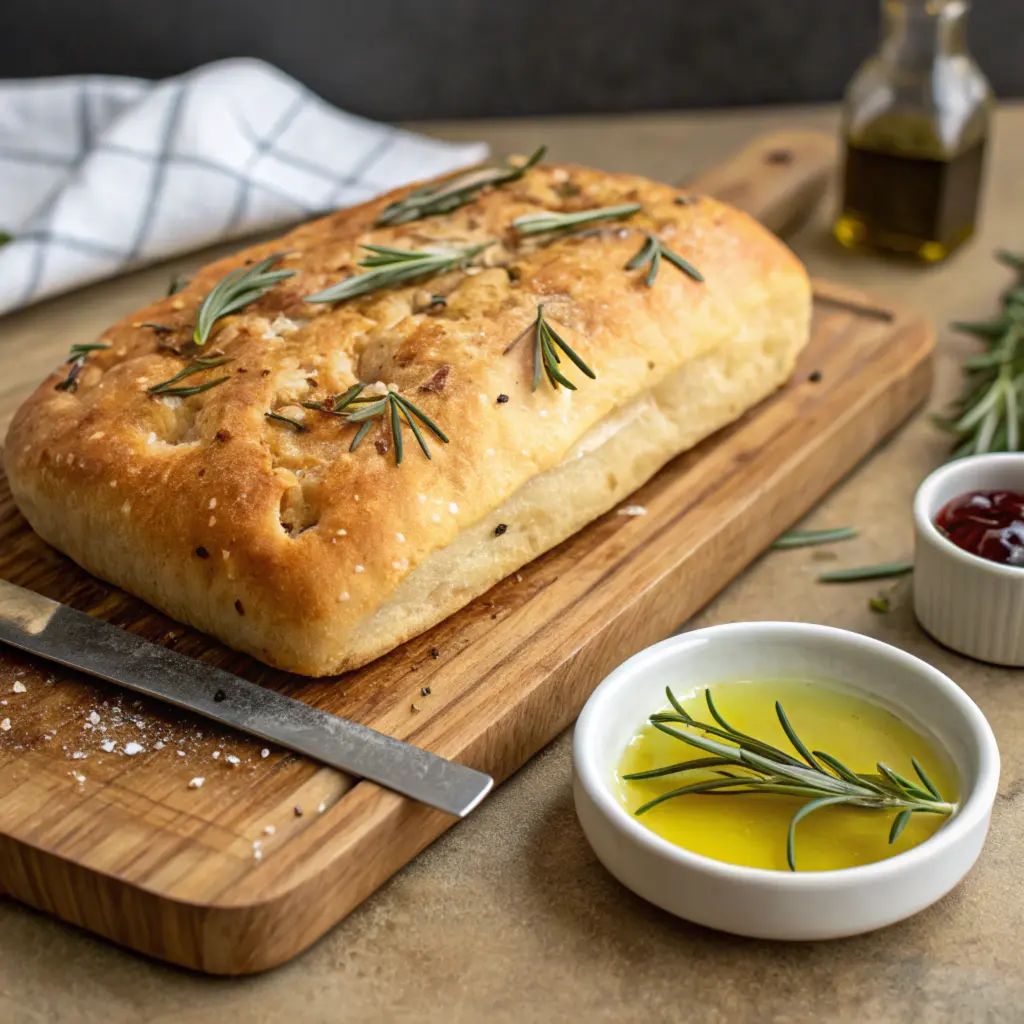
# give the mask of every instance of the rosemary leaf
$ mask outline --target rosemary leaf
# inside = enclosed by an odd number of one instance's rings
[[[432,276],[463,267],[467,262],[494,243],[490,242],[470,247],[453,247],[418,252],[380,246],[368,245],[363,246],[371,255],[360,261],[358,265],[369,269],[364,273],[351,276],[312,295],[306,296],[306,301],[317,303],[336,303],[428,276]]]
[[[908,574],[913,571],[913,562],[893,562],[875,565],[830,571],[818,575],[818,581],[825,583],[839,583],[896,577]]]
[[[7,244],[14,240],[14,236],[10,233],[4,230],[0,230],[0,247]]]
[[[402,421],[410,427],[421,450],[428,460],[433,458],[422,432],[415,421],[423,425],[443,443],[449,443],[449,438],[434,421],[408,399],[394,391],[389,391],[385,396],[371,396],[366,402],[360,402],[360,407],[343,414],[345,422],[361,424],[348,450],[355,453],[376,419],[382,419],[389,425],[396,464],[400,466],[404,457],[404,446],[402,432]],[[363,385],[357,385],[348,390],[339,400],[344,400],[343,409],[359,401]],[[323,410],[337,415],[338,402],[334,407]]]
[[[206,296],[199,307],[192,340],[198,345],[205,344],[215,324],[221,319],[244,308],[262,297],[278,283],[295,275],[295,270],[273,270],[273,266],[283,254],[277,253],[249,267],[239,268],[225,276]]]
[[[650,232],[645,232],[646,238],[640,249],[627,263],[624,268],[628,271],[639,269],[647,264],[648,270],[645,276],[646,287],[653,287],[663,258],[698,282],[704,282],[704,277],[691,263],[667,247],[657,236]]]
[[[577,390],[576,385],[563,374],[560,369],[561,358],[559,352],[563,354],[582,372],[589,378],[596,379],[596,374],[575,351],[554,329],[544,315],[544,306],[539,304],[536,319],[515,337],[506,347],[503,354],[508,354],[523,338],[532,333],[534,340],[534,370],[532,390],[536,391],[544,374],[555,391],[562,387],[571,390]]]
[[[566,231],[583,225],[605,220],[628,217],[642,209],[642,204],[636,202],[571,213],[563,213],[552,211],[546,211],[519,216],[512,221],[512,226],[519,235],[524,236],[559,231]]]
[[[859,533],[855,527],[840,527],[830,529],[799,531],[790,531],[782,535],[770,546],[774,549],[788,549],[832,543],[856,537]]]
[[[422,186],[388,205],[376,220],[375,226],[395,226],[433,215],[450,212],[472,201],[478,192],[487,187],[500,185],[519,179],[542,159],[546,152],[546,146],[540,146],[525,163],[517,166],[506,162],[499,165],[474,168],[439,183]]]
[[[303,423],[295,419],[273,411],[268,411],[263,414],[266,418],[289,425],[299,432],[306,432],[307,428]]]
[[[186,397],[200,393],[225,381],[228,377],[222,377],[214,381],[182,388],[174,387],[180,381],[192,375],[222,366],[231,361],[230,357],[214,358],[204,358],[200,357],[195,360],[169,379],[147,388],[148,393],[156,395],[176,395],[180,397]]]
[[[173,276],[168,285],[167,297],[173,296],[186,288],[190,282],[190,278],[180,274]]]
[[[55,390],[73,393],[77,392],[78,378],[87,361],[89,354],[94,351],[109,349],[109,344],[86,344],[75,344],[70,347],[69,354],[67,361],[68,371],[64,379],[55,386]]]

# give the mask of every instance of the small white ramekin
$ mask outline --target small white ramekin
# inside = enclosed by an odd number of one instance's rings
[[[915,545],[913,589],[915,614],[922,627],[940,643],[971,658],[1007,666],[1024,666],[1024,569],[992,562],[964,551],[945,538],[933,524],[937,513],[953,498],[972,491],[1005,489],[1024,492],[1024,453],[971,455],[938,468],[920,486],[914,499]]]
[[[785,622],[755,622],[716,626],[676,636],[639,652],[608,676],[591,696],[578,721],[574,736],[574,794],[577,813],[587,838],[601,862],[623,884],[655,905],[693,922],[737,934],[769,939],[808,940],[841,937],[880,928],[924,909],[953,888],[973,865],[985,841],[998,783],[999,756],[994,735],[981,711],[951,679],[921,660],[874,639],[831,627]],[[684,850],[649,830],[622,806],[613,791],[615,770],[627,744],[651,712],[664,706],[666,684],[680,692],[733,679],[783,677],[833,680],[875,696],[903,713],[943,745],[959,773],[961,789],[959,809],[934,835],[915,848],[878,863],[842,870],[794,873],[735,866]]]

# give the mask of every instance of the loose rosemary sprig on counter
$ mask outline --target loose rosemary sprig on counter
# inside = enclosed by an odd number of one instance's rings
[[[385,246],[367,245],[362,246],[371,254],[359,262],[358,266],[368,268],[366,273],[352,276],[306,298],[307,302],[339,302],[426,276],[432,276],[462,267],[471,259],[494,243],[489,242],[477,246],[440,248],[436,250],[414,251]]]
[[[880,761],[877,765],[877,774],[856,774],[838,759],[822,751],[810,751],[795,732],[779,701],[774,705],[778,719],[798,758],[768,743],[734,729],[719,712],[708,688],[704,692],[708,710],[715,724],[698,721],[688,714],[668,687],[665,692],[674,711],[653,713],[649,719],[655,728],[711,755],[646,771],[623,775],[624,780],[650,779],[711,768],[716,778],[706,778],[659,795],[636,809],[638,817],[667,800],[690,794],[715,795],[757,794],[803,797],[807,800],[792,817],[787,835],[787,860],[791,870],[796,871],[795,847],[796,827],[807,815],[829,806],[844,805],[879,811],[896,811],[889,833],[889,844],[894,843],[916,812],[951,816],[956,806],[944,800],[915,757],[910,759],[919,784],[899,774]],[[695,732],[682,732],[671,726],[678,724]]]
[[[66,377],[55,386],[56,390],[74,393],[77,389],[79,376],[88,359],[89,354],[94,351],[109,349],[110,344],[76,344],[71,346],[67,362],[69,368]]]
[[[626,218],[643,209],[640,203],[623,204],[571,213],[563,213],[552,211],[545,211],[519,216],[512,221],[512,227],[521,236],[560,231],[566,231],[585,225],[604,220]]]
[[[648,269],[644,279],[647,287],[653,287],[663,258],[698,282],[704,282],[703,275],[689,262],[667,247],[657,236],[650,232],[646,232],[646,240],[637,253],[625,266],[625,270],[636,270],[646,265]]]
[[[199,308],[193,336],[196,345],[205,344],[216,322],[225,317],[244,308],[264,295],[279,282],[295,275],[296,271],[272,269],[282,254],[277,253],[249,267],[239,268],[225,276],[205,297]]]
[[[506,162],[499,165],[474,168],[440,183],[422,186],[388,205],[376,220],[375,226],[395,226],[433,215],[450,212],[470,202],[480,190],[486,187],[500,185],[519,179],[542,159],[546,152],[546,146],[541,145],[523,164],[517,166]]]
[[[596,374],[553,328],[544,316],[544,306],[539,304],[536,319],[514,338],[505,349],[503,354],[508,354],[518,343],[524,337],[532,332],[534,336],[534,373],[532,390],[536,391],[544,373],[552,386],[556,391],[561,386],[573,391],[578,389],[559,369],[561,359],[557,350],[561,350],[588,378],[596,379]]]
[[[147,388],[147,393],[154,395],[163,396],[189,397],[206,391],[228,380],[228,376],[223,376],[197,385],[177,386],[178,382],[193,375],[224,365],[231,361],[230,357],[212,358],[199,357],[176,374],[172,378]]]
[[[800,531],[792,530],[782,535],[771,545],[773,549],[779,550],[821,545],[854,538],[858,535],[858,530],[854,527],[840,527],[829,529]]]
[[[1017,273],[1017,281],[1002,296],[1002,311],[990,321],[953,323],[953,329],[981,340],[987,348],[985,352],[968,358],[963,362],[964,384],[961,393],[954,402],[949,418],[936,418],[936,424],[954,436],[952,458],[994,451],[1019,451],[1022,443],[1022,404],[1024,400],[1024,256],[1001,251],[995,255],[998,260]]]

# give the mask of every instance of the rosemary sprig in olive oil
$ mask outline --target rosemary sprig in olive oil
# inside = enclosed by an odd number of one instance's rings
[[[499,165],[475,168],[436,184],[422,186],[388,205],[375,221],[376,226],[395,226],[436,214],[448,213],[470,202],[478,192],[489,186],[497,186],[519,179],[542,159],[546,152],[546,146],[540,146],[525,163],[517,166],[507,162]]]
[[[570,213],[547,211],[523,215],[514,219],[512,223],[513,229],[521,236],[572,230],[578,227],[604,220],[626,218],[643,209],[641,203],[627,203],[618,205]]]
[[[193,335],[194,342],[198,345],[205,344],[215,324],[221,319],[244,308],[263,296],[279,282],[295,275],[295,270],[278,270],[272,269],[282,254],[274,254],[249,267],[239,268],[225,276],[205,297],[199,308]]]
[[[544,306],[540,303],[535,320],[510,342],[504,351],[506,355],[526,336],[532,333],[534,341],[534,373],[532,389],[536,391],[544,374],[555,391],[562,387],[572,390],[578,389],[560,370],[561,359],[559,350],[563,353],[589,378],[596,379],[596,374],[554,329],[544,315]]]
[[[648,288],[654,286],[663,258],[696,281],[704,282],[703,276],[693,265],[666,246],[658,236],[646,231],[646,240],[638,251],[624,267],[628,271],[648,267],[644,280]]]
[[[199,357],[171,378],[146,389],[149,394],[163,396],[189,397],[206,391],[226,381],[229,376],[224,376],[195,385],[177,386],[178,382],[196,374],[204,372],[226,364],[232,360],[228,357],[214,358],[205,358]]]
[[[704,777],[659,795],[636,809],[637,816],[668,800],[691,794],[710,795],[762,794],[805,798],[806,802],[792,815],[787,838],[787,861],[791,870],[796,871],[796,825],[811,813],[832,806],[842,805],[884,812],[895,812],[889,831],[889,844],[895,843],[915,812],[951,816],[956,806],[943,798],[916,758],[910,760],[918,781],[910,780],[879,761],[876,773],[859,774],[828,753],[806,748],[778,701],[775,705],[776,715],[797,756],[733,728],[719,712],[708,688],[703,692],[713,723],[694,720],[667,687],[666,694],[674,711],[653,713],[648,721],[662,732],[710,755],[646,771],[623,775],[624,780],[648,779],[711,769],[713,777]]]
[[[471,259],[494,243],[489,243],[468,247],[450,247],[424,251],[413,251],[384,246],[368,245],[363,246],[370,254],[358,263],[359,267],[367,268],[367,272],[350,277],[306,298],[309,303],[336,303],[427,276],[432,276],[463,267]]]
[[[1002,295],[1002,311],[990,320],[981,322],[959,322],[952,324],[955,330],[975,337],[984,344],[986,350],[963,361],[964,384],[961,393],[954,402],[949,417],[936,419],[936,424],[954,436],[953,457],[996,451],[1019,451],[1022,445],[1022,405],[1024,401],[1024,256],[1002,251],[996,257],[1017,274],[1017,281]]]
[[[93,343],[95,344],[76,344],[71,346],[67,362],[69,368],[65,378],[54,386],[56,390],[74,393],[77,389],[79,376],[91,352],[110,348],[109,344]]]

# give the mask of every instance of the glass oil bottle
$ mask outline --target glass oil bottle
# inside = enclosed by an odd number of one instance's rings
[[[883,35],[879,51],[862,65],[846,91],[843,125],[845,161],[841,210],[833,228],[841,245],[907,253],[927,262],[941,261],[972,235],[976,224],[992,102],[990,86],[965,46],[968,0],[882,0]]]

